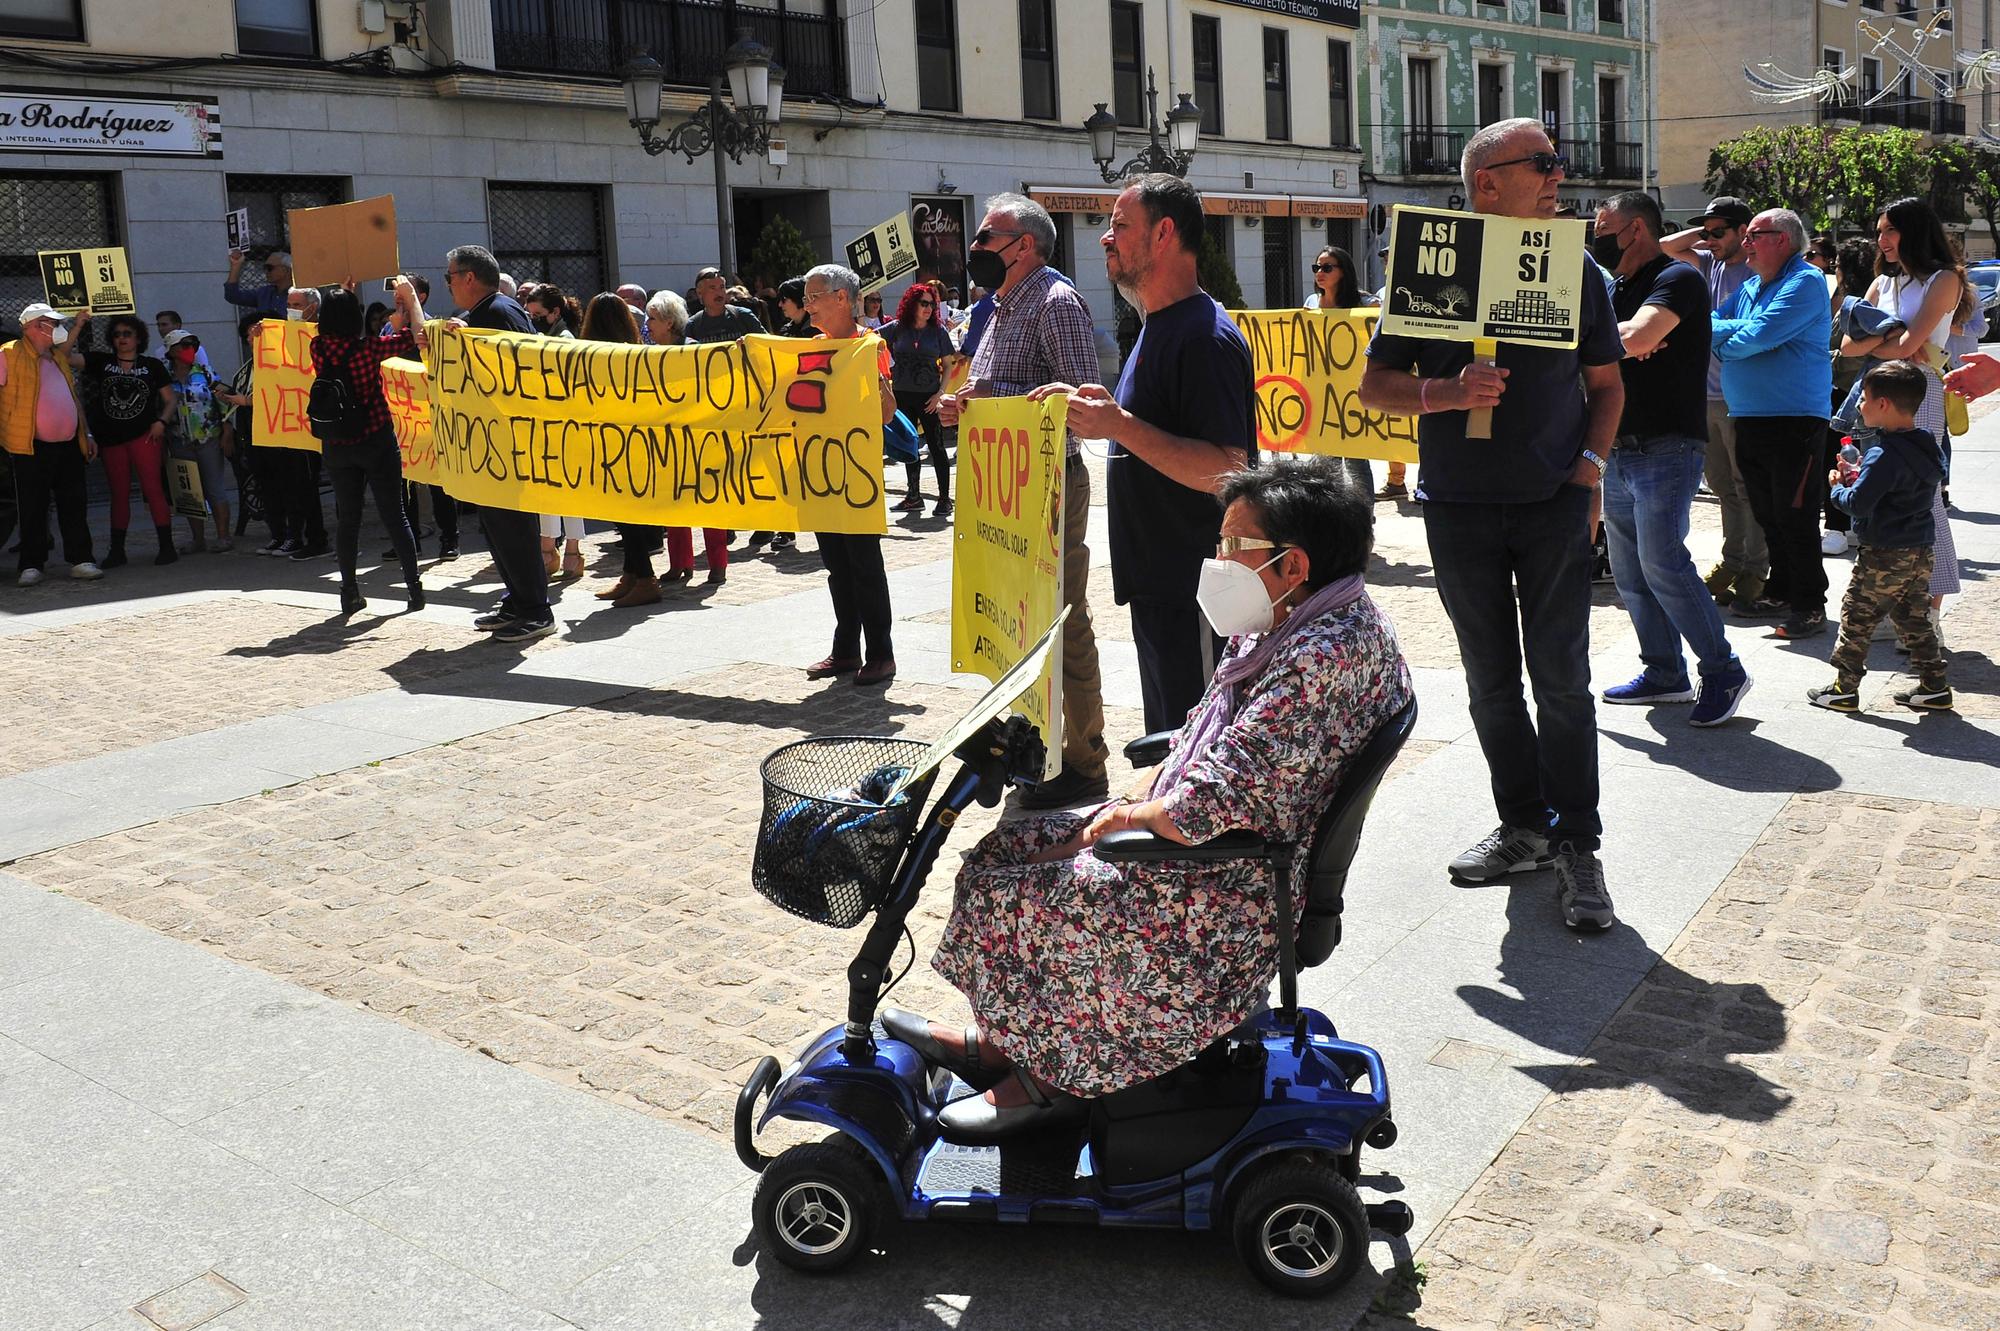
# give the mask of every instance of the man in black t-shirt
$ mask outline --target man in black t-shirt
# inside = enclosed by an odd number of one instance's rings
[[[1203,561],[1216,556],[1222,513],[1214,495],[1221,478],[1255,460],[1256,440],[1252,359],[1247,343],[1220,305],[1199,288],[1195,251],[1202,234],[1202,201],[1194,187],[1171,175],[1149,173],[1124,187],[1102,240],[1109,278],[1145,320],[1114,393],[1099,384],[1048,386],[1028,395],[1036,401],[1054,391],[1070,392],[1068,426],[1078,437],[1108,439],[1107,516],[1114,597],[1130,607],[1147,731],[1178,729],[1204,692],[1222,646],[1198,608],[1196,592]]]
[[[1601,838],[1597,738],[1590,680],[1591,491],[1600,483],[1625,396],[1617,364],[1623,353],[1604,281],[1588,260],[1577,275],[1580,307],[1576,349],[1500,344],[1495,365],[1474,365],[1470,343],[1376,333],[1360,395],[1370,409],[1419,416],[1420,496],[1437,588],[1453,626],[1468,679],[1471,715],[1488,767],[1501,825],[1448,864],[1453,877],[1478,882],[1553,864],[1563,918],[1570,926],[1609,929],[1616,917],[1596,852]],[[1568,165],[1539,121],[1521,117],[1481,128],[1466,144],[1460,170],[1475,214],[1553,219]],[[1491,408],[1491,439],[1467,438],[1468,412]],[[1524,663],[1537,704],[1531,721],[1521,682]]]
[[[1626,391],[1624,410],[1603,484],[1603,515],[1614,577],[1639,639],[1643,671],[1631,681],[1609,687],[1601,695],[1606,703],[1634,705],[1693,702],[1690,725],[1717,726],[1735,714],[1752,681],[1729,646],[1715,601],[1701,580],[1686,547],[1691,505],[1703,472],[1707,434],[1706,381],[1711,337],[1707,280],[1695,268],[1664,253],[1659,242],[1665,226],[1654,199],[1637,191],[1614,196],[1596,214],[1593,254],[1614,277],[1613,303],[1627,357],[1620,363]],[[1699,693],[1688,676],[1682,641],[1698,658]]]

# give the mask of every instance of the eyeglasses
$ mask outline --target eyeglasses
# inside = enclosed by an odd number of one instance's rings
[[[928,299],[921,299],[916,302],[917,308],[933,308],[935,305],[935,301]]]
[[[982,228],[973,235],[972,244],[976,246],[983,246],[996,237],[1012,237],[1017,239],[1025,233],[1018,231],[1004,231],[988,228]]]
[[[1520,164],[1531,164],[1534,170],[1545,176],[1560,171],[1568,175],[1571,168],[1571,158],[1566,154],[1547,152],[1536,152],[1523,157],[1487,164],[1485,170]]]
[[[1315,262],[1312,266],[1312,270],[1317,273],[1322,273],[1340,271],[1340,265],[1336,263],[1321,263]]]
[[[1745,231],[1743,239],[1746,244],[1753,242],[1760,238],[1781,235],[1780,231],[1771,228],[1757,229],[1753,228]]]
[[[1267,539],[1232,535],[1222,535],[1217,542],[1217,557],[1226,557],[1240,552],[1264,550],[1281,551],[1290,547]]]

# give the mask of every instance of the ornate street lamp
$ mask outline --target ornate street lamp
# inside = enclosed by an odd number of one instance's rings
[[[1839,237],[1839,225],[1844,213],[1844,202],[1838,195],[1828,197],[1825,206],[1829,222],[1829,235],[1837,244]]]
[[[649,156],[672,151],[680,152],[691,165],[705,154],[714,154],[719,266],[725,274],[734,275],[732,214],[723,157],[740,164],[746,155],[767,153],[771,146],[771,130],[780,123],[785,70],[747,27],[739,30],[739,39],[725,52],[722,70],[711,75],[708,101],[663,136],[656,136],[663,86],[662,66],[642,51],[634,51],[621,72],[629,121]],[[726,83],[729,101],[723,100]]]
[[[1198,147],[1201,113],[1189,94],[1181,93],[1166,118],[1166,134],[1164,143],[1157,108],[1158,91],[1151,66],[1147,73],[1148,143],[1133,158],[1118,167],[1113,165],[1117,157],[1117,117],[1106,110],[1106,103],[1096,103],[1096,112],[1085,121],[1084,127],[1090,136],[1092,156],[1107,183],[1114,183],[1138,173],[1161,172],[1184,177]]]

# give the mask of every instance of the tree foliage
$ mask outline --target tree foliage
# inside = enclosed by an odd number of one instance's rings
[[[1197,252],[1199,285],[1224,308],[1233,310],[1245,308],[1244,299],[1231,257],[1219,245],[1213,232],[1204,227]]]
[[[1986,221],[1994,236],[2000,239],[2000,147],[1984,141],[1978,141],[1951,145],[1951,156],[1958,188],[1962,189],[1967,202]]]
[[[766,223],[753,246],[748,271],[775,285],[788,278],[802,275],[822,262],[794,224],[782,215],[774,215]]]
[[[1843,206],[1843,224],[1848,230],[1868,230],[1883,208],[1902,196],[1950,196],[1943,211],[1949,214],[1959,188],[1958,146],[1945,144],[1926,146],[1922,135],[1912,130],[1855,126],[1789,125],[1756,127],[1711,149],[1705,185],[1714,194],[1737,195],[1757,209],[1783,207],[1797,211],[1812,231],[1829,229],[1829,201],[1837,198]]]

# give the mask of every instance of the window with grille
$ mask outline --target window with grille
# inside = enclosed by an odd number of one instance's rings
[[[1022,52],[1023,118],[1051,120],[1058,118],[1053,0],[1020,0],[1019,15]]]
[[[1142,6],[1129,0],[1112,0],[1110,7],[1111,31],[1111,58],[1114,101],[1113,109],[1120,125],[1143,128],[1147,125],[1145,104],[1143,14]]]
[[[83,39],[81,0],[9,0],[0,10],[0,36],[79,41]]]
[[[598,187],[530,184],[492,184],[488,190],[490,246],[501,269],[518,280],[551,281],[586,303],[592,295],[607,289],[602,198]]]
[[[1220,47],[1219,20],[1213,16],[1195,15],[1191,19],[1194,86],[1194,98],[1201,112],[1200,133],[1219,136],[1223,131],[1222,104],[1222,81]]]
[[[959,79],[954,0],[916,0],[915,17],[920,108],[934,110],[957,111],[959,107]]]
[[[325,206],[346,201],[350,191],[345,177],[231,174],[225,177],[229,210],[249,209],[249,258],[239,276],[239,284],[248,292],[265,284],[261,260],[272,252],[291,249],[287,216],[290,210]]]
[[[1265,217],[1262,222],[1265,287],[1265,308],[1277,309],[1296,306],[1300,302],[1299,285],[1298,221],[1294,218]]]
[[[45,299],[38,251],[120,244],[111,175],[45,172],[0,172],[0,335],[9,340],[19,335],[18,315],[27,304]]]
[[[248,55],[311,57],[319,55],[314,0],[235,0],[238,52]]]

